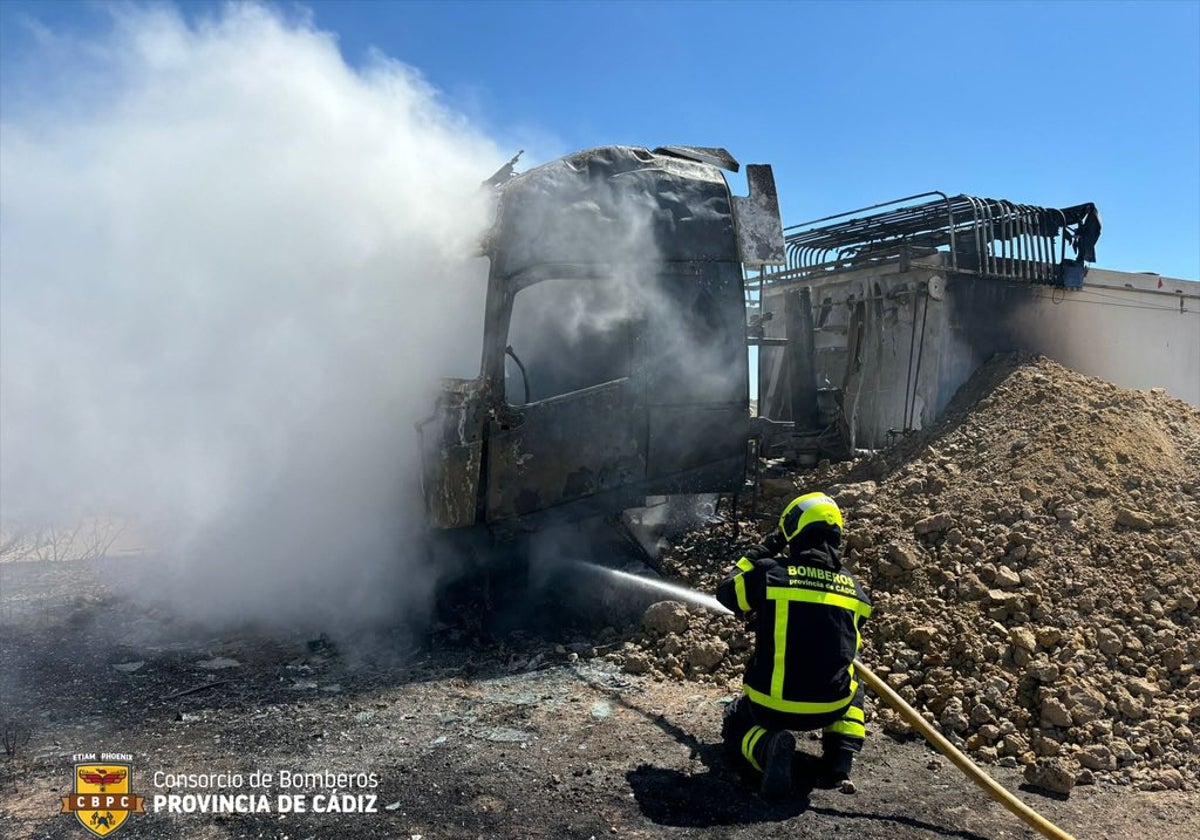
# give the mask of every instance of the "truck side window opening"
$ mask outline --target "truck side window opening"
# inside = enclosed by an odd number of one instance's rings
[[[507,343],[524,366],[529,388],[529,402],[536,402],[629,376],[632,351],[632,323],[636,316],[636,304],[626,285],[602,278],[553,278],[535,283],[517,292],[514,298]],[[525,404],[525,379],[513,357],[505,356],[505,399],[511,405]]]

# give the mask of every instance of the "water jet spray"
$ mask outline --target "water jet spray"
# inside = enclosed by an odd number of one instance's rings
[[[577,561],[577,564],[593,572],[602,573],[615,580],[644,589],[660,592],[669,598],[679,600],[704,607],[715,612],[731,615],[734,614],[714,597],[683,586],[656,579],[647,578],[585,561]]]

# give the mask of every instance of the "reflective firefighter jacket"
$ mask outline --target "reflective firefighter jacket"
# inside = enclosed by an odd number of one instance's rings
[[[838,550],[830,545],[810,548],[792,558],[772,558],[770,549],[758,545],[743,556],[715,592],[720,603],[749,619],[756,637],[756,651],[747,666],[743,690],[751,700],[770,709],[789,714],[821,715],[843,709],[852,699],[858,687],[852,663],[861,644],[860,627],[871,614],[871,603],[859,583],[840,563]]]

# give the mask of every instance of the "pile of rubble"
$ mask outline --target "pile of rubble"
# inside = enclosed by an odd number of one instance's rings
[[[847,518],[847,565],[860,576],[876,603],[875,617],[866,625],[863,661],[977,760],[1024,766],[1030,783],[1061,792],[1101,778],[1150,790],[1197,788],[1200,773],[1200,410],[1159,391],[1133,391],[1075,373],[1045,359],[1009,356],[992,360],[961,390],[936,428],[876,457],[769,480],[760,510],[778,510],[790,495],[823,488],[836,497]],[[666,602],[648,610],[640,633],[612,655],[629,671],[738,686],[750,644],[737,620]],[[664,571],[710,593],[744,545],[757,541],[759,524],[741,521],[689,534],[666,553]],[[889,709],[875,702],[872,728],[903,736],[909,728]]]

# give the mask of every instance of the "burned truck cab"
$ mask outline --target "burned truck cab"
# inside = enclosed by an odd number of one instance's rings
[[[744,480],[749,430],[748,366],[743,268],[783,262],[783,238],[772,172],[768,166],[747,166],[748,197],[732,197],[721,168],[736,171],[739,166],[725,150],[694,147],[645,148],[612,146],[578,152],[512,177],[496,186],[496,217],[483,248],[490,261],[481,374],[476,380],[446,380],[433,416],[421,425],[422,485],[430,523],[437,528],[535,529],[547,520],[578,520],[643,505],[647,496],[736,491]]]

